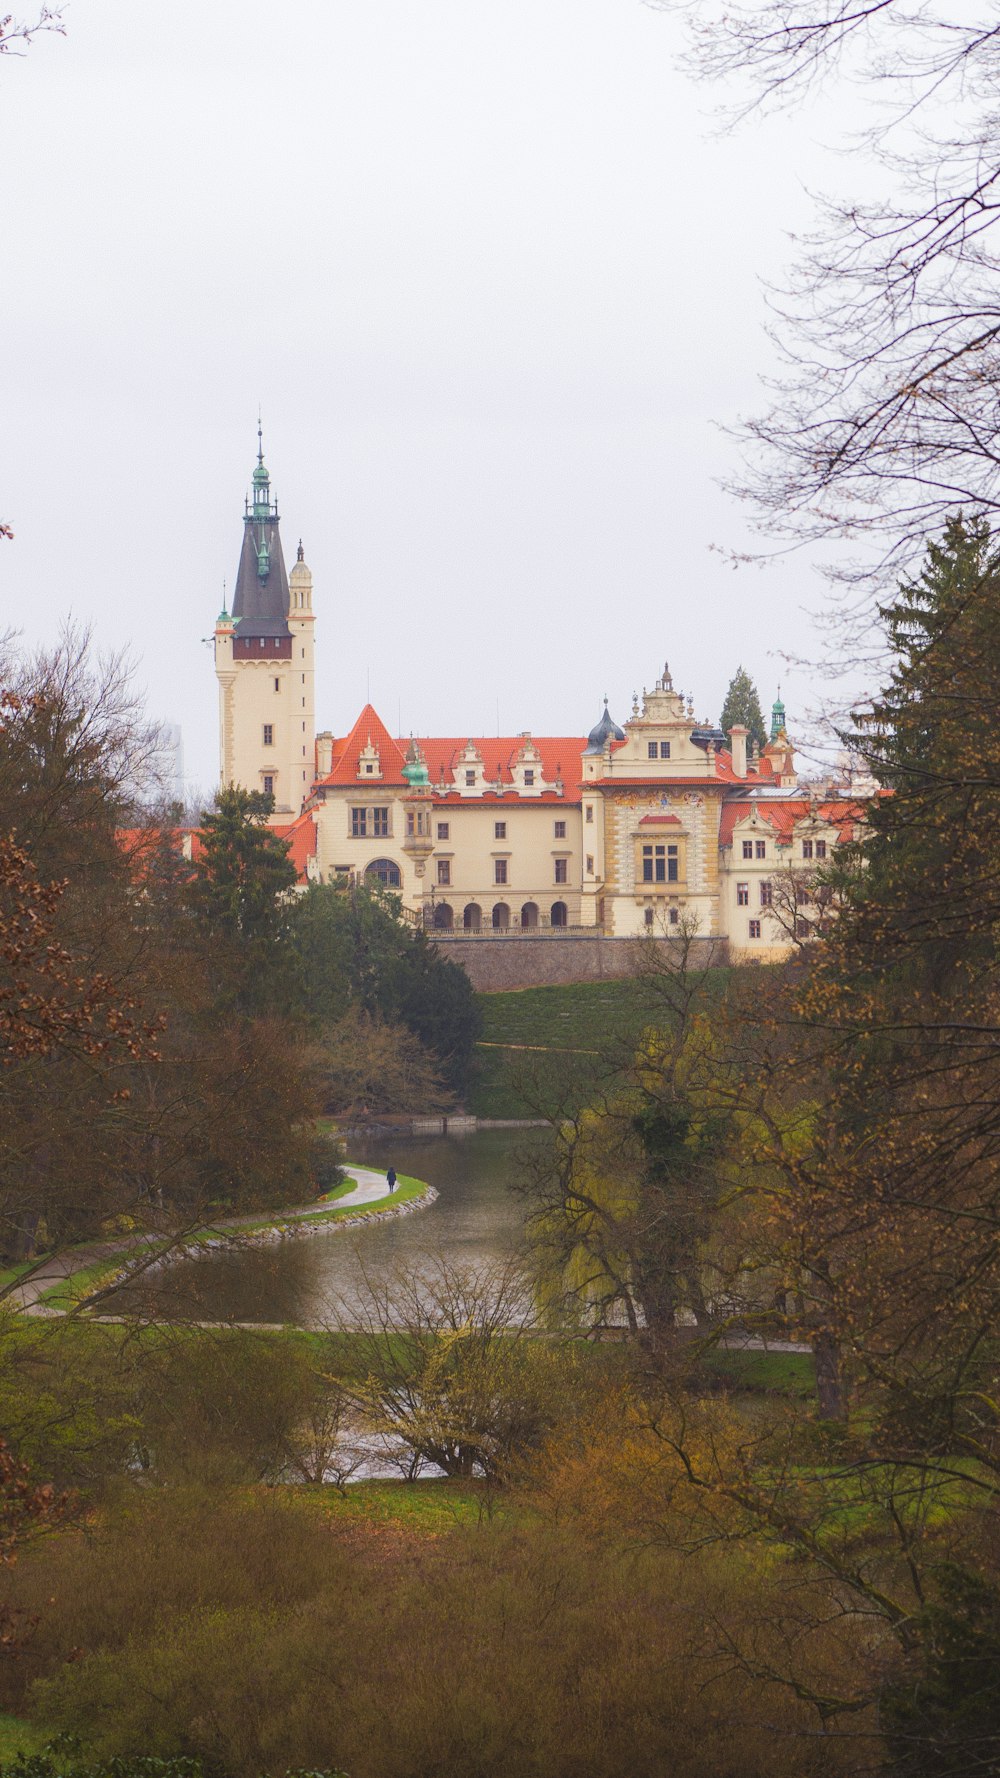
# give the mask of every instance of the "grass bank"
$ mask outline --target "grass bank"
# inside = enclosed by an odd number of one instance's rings
[[[617,1076],[644,1028],[666,1022],[668,1012],[653,980],[640,977],[524,989],[477,996],[484,1024],[476,1053],[476,1076],[467,1098],[467,1109],[483,1118],[528,1118],[554,1106],[574,1111]],[[707,971],[707,982],[718,992],[730,976],[729,968]]]
[[[295,1240],[298,1231],[307,1232],[344,1222],[353,1227],[361,1221],[377,1218],[419,1199],[430,1189],[425,1181],[399,1174],[395,1192],[367,1204],[351,1203],[358,1186],[352,1179],[343,1182],[319,1199],[316,1208],[297,1215],[279,1212],[243,1221],[228,1228],[224,1222],[208,1226],[187,1238],[182,1251],[185,1255],[216,1244],[221,1240],[253,1239],[272,1232],[282,1232]],[[69,1312],[94,1291],[128,1268],[128,1252],[122,1251],[101,1257],[55,1282],[40,1294],[39,1301],[48,1308]],[[153,1254],[169,1251],[167,1241],[152,1247]]]

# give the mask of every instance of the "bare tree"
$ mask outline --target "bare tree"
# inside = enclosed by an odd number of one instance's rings
[[[958,507],[994,512],[999,507],[997,397],[1000,378],[1000,252],[993,231],[1000,207],[1000,128],[996,100],[1000,27],[994,8],[962,16],[943,6],[908,6],[901,0],[863,0],[860,5],[754,0],[739,7],[694,9],[692,63],[700,74],[718,80],[748,75],[751,91],[741,111],[791,104],[836,75],[871,103],[870,123],[851,145],[869,170],[879,169],[881,193],[872,200],[820,200],[818,220],[783,291],[773,292],[773,335],[784,364],[770,410],[744,424],[748,468],[734,486],[755,503],[763,530],[802,542],[853,540],[863,548],[836,572],[848,580],[896,571],[921,551],[926,538]]]
[[[43,5],[33,21],[18,19],[12,14],[0,16],[0,54],[22,54],[35,36],[43,32],[55,32],[65,35],[65,27],[62,21],[62,16],[65,9],[62,5],[54,7]],[[10,535],[8,528],[0,526],[0,535]]]
[[[410,1480],[428,1463],[452,1476],[502,1481],[515,1458],[537,1441],[555,1413],[558,1396],[553,1359],[546,1346],[529,1338],[537,1322],[526,1281],[514,1260],[464,1268],[441,1254],[415,1267],[401,1267],[376,1278],[359,1259],[360,1284],[353,1302],[341,1304],[335,1324],[351,1334],[351,1375],[341,1380],[365,1426],[374,1455],[395,1461]]]

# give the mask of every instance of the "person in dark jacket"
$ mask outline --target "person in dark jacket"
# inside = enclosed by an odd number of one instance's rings
[[[390,1165],[386,1175],[390,1194],[395,1190],[397,1178],[394,1168]]]

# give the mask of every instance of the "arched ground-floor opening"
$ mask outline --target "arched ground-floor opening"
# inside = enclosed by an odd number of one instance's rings
[[[378,880],[383,886],[395,889],[400,888],[402,883],[400,868],[395,862],[389,859],[377,859],[368,865],[365,872],[366,878]]]
[[[526,902],[521,909],[520,921],[522,929],[536,929],[539,924],[539,908],[534,902]]]
[[[507,930],[510,925],[510,910],[508,905],[502,902],[494,905],[492,912],[492,925],[495,930]]]
[[[568,923],[568,914],[567,905],[561,901],[557,901],[552,905],[550,913],[551,926],[556,927],[566,927]]]
[[[482,926],[482,909],[477,903],[466,904],[463,915],[463,926],[466,931],[480,931]]]

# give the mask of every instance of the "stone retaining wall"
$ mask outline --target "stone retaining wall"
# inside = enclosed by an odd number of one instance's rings
[[[443,954],[464,968],[476,990],[493,991],[635,976],[644,970],[651,946],[668,958],[679,951],[677,940],[654,938],[617,938],[598,933],[483,934],[471,939],[434,931],[431,936]],[[695,938],[691,943],[691,959],[699,968],[727,962],[727,949],[724,940]]]

